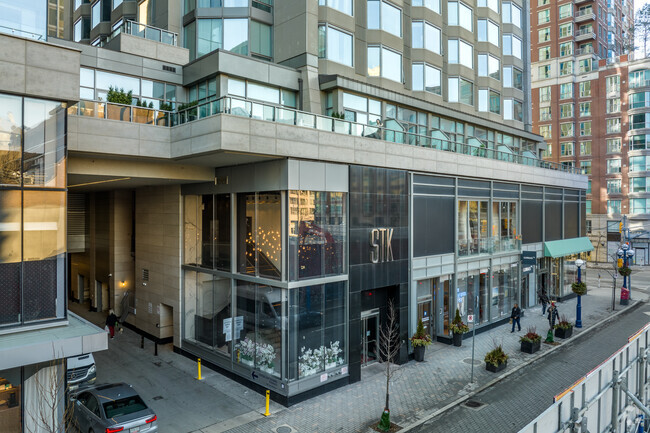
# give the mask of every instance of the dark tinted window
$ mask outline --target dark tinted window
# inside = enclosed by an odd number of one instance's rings
[[[86,406],[88,410],[95,414],[98,417],[100,417],[98,401],[97,400],[93,395],[89,394],[88,393],[85,399],[85,400],[81,402]]]
[[[146,409],[148,408],[138,395],[105,403],[103,405],[107,420],[108,419],[126,415]]]

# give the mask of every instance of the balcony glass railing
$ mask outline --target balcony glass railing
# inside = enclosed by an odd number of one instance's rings
[[[631,88],[648,87],[650,86],[650,80],[631,80],[629,84],[630,89]]]
[[[174,113],[163,110],[159,110],[142,107],[133,106],[114,103],[89,101],[81,101],[76,104],[68,107],[68,114],[73,115],[123,121],[161,126],[171,126],[171,118]]]
[[[325,131],[435,149],[485,158],[578,174],[579,169],[552,162],[483,147],[400,130],[395,130],[378,126],[371,126],[354,122],[239,98],[229,96],[208,101],[175,113],[159,110],[104,102],[82,101],[70,107],[68,114],[164,126],[176,126],[221,114],[226,114]]]
[[[584,9],[586,10],[581,10],[577,12],[574,14],[575,18],[578,18],[583,17],[589,15],[594,15],[593,9]]]
[[[133,21],[126,21],[112,32],[107,42],[119,34],[123,33],[166,44],[176,46],[178,45],[178,34],[162,29]]]
[[[521,239],[514,237],[487,237],[489,238],[469,239],[458,239],[458,253],[459,257],[469,256],[483,254],[494,254],[517,251],[521,250]]]

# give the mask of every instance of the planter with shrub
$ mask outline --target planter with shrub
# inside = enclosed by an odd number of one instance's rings
[[[453,341],[453,345],[457,347],[462,347],[462,342],[463,334],[469,332],[469,328],[461,319],[458,308],[456,310],[455,317],[450,326],[450,330],[452,333]]]
[[[571,337],[573,329],[573,323],[570,322],[565,315],[562,315],[559,322],[555,326],[555,334],[554,332],[555,337],[565,339]]]
[[[532,354],[540,349],[541,341],[541,336],[536,333],[536,327],[530,327],[525,335],[520,338],[521,347],[521,351],[527,353]]]
[[[501,344],[494,349],[486,354],[484,360],[486,363],[486,370],[493,372],[498,372],[506,368],[507,364],[508,355],[504,353]]]
[[[410,340],[412,345],[414,349],[414,357],[417,362],[422,362],[424,358],[426,347],[432,343],[431,336],[425,331],[422,320],[418,321],[416,332],[413,335]]]

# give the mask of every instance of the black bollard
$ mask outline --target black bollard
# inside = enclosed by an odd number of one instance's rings
[[[154,348],[155,346],[154,355],[157,356],[158,356],[158,346],[156,342],[153,344],[155,344]]]
[[[144,336],[141,336],[141,349],[144,349]]]

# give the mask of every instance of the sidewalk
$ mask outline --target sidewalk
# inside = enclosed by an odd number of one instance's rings
[[[271,417],[262,417],[264,397],[221,375],[204,367],[203,371],[204,381],[196,382],[196,362],[172,352],[171,345],[159,346],[159,357],[153,357],[153,343],[145,339],[145,350],[140,349],[140,336],[125,328],[125,332],[109,342],[109,350],[95,354],[98,365],[98,381],[122,380],[133,383],[159,414],[161,433],[173,432],[216,433],[227,431],[232,433],[273,432],[279,433],[346,432],[371,432],[368,426],[380,418],[385,398],[385,381],[382,364],[375,364],[362,369],[362,380],[287,408],[271,402]],[[477,335],[475,341],[474,385],[470,386],[472,339],[464,339],[461,349],[435,342],[427,348],[425,363],[408,362],[391,385],[390,401],[392,421],[406,428],[430,418],[432,414],[501,376],[486,371],[482,357],[497,344],[501,344],[510,357],[504,375],[522,366],[516,374],[526,373],[527,364],[555,347],[543,343],[540,351],[533,355],[521,353],[519,339],[530,326],[536,326],[538,334],[545,336],[548,326],[546,318],[541,316],[541,307],[526,310],[521,332],[510,333],[511,326],[507,324]],[[598,271],[589,269],[587,282],[590,292],[582,298],[583,329],[575,329],[569,343],[582,333],[611,316],[612,279],[601,278],[601,288],[596,287]],[[650,268],[637,268],[633,278],[632,302],[627,308],[647,299],[650,280]],[[88,312],[83,306],[72,304],[69,308],[103,327],[105,314]],[[576,298],[558,304],[559,313],[575,321]],[[116,365],[109,369],[99,367],[108,363]],[[616,312],[623,310],[616,298]],[[159,400],[150,400],[155,396],[164,396]]]
[[[475,351],[474,385],[470,386],[472,339],[464,339],[461,349],[434,342],[428,349],[423,363],[408,362],[390,388],[391,421],[406,428],[500,376],[485,370],[483,356],[497,344],[501,344],[510,357],[505,373],[530,362],[555,347],[543,343],[541,350],[533,355],[521,353],[519,339],[529,326],[536,326],[538,334],[545,336],[548,326],[547,318],[541,316],[541,306],[527,310],[522,320],[522,331],[511,334],[511,325],[504,325],[476,336]],[[373,365],[362,370],[362,381],[328,393],[274,413],[271,417],[255,421],[227,431],[231,433],[271,432],[282,426],[290,426],[294,432],[372,432],[367,426],[378,421],[382,411],[385,397],[385,381],[381,365]],[[572,339],[611,316],[611,282],[601,277],[601,289],[597,288],[597,272],[589,271],[587,282],[590,292],[582,298],[582,329],[575,329]],[[640,286],[645,288],[650,280],[650,273],[644,270],[633,275],[633,301],[626,307],[620,306],[616,298],[616,311],[632,307],[637,302],[647,300],[647,293],[635,289]],[[576,298],[557,304],[560,313],[575,322]],[[526,372],[525,366],[518,374]]]

